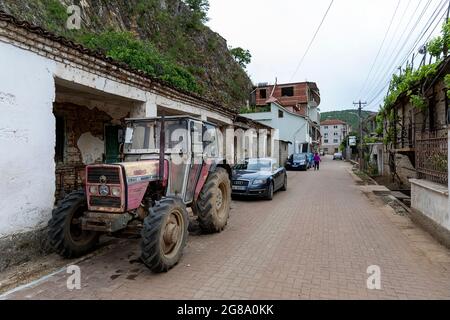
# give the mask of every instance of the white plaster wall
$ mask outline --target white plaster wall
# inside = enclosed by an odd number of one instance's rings
[[[55,143],[55,119],[52,112],[55,92],[55,88],[53,76],[55,64],[37,55],[4,43],[0,42],[0,237],[33,229],[37,226],[46,224],[50,216],[54,201],[55,181],[54,147]]]
[[[439,185],[434,183],[422,180],[411,179],[412,207],[421,212],[440,225],[450,231],[450,213],[448,209],[449,198],[446,186]]]
[[[285,110],[279,108],[276,104],[272,104],[271,108],[271,112],[247,114],[243,114],[243,116],[262,123],[279,130],[279,139],[285,141],[289,141],[293,144],[289,144],[289,155],[299,151],[296,148],[296,144],[310,143],[311,139],[309,135],[309,126],[307,121],[305,118],[289,113]],[[283,119],[278,117],[278,110],[282,110],[284,113]]]
[[[82,157],[83,164],[88,165],[97,163],[102,162],[103,156],[105,150],[104,141],[98,138],[93,136],[90,132],[85,132],[87,133],[82,134],[78,140],[77,145],[81,153]]]

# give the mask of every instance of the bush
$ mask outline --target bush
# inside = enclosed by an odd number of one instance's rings
[[[124,32],[108,31],[100,34],[86,33],[79,36],[77,40],[89,48],[100,51],[112,59],[125,63],[135,69],[140,70],[152,77],[160,79],[180,89],[198,93],[200,92],[200,88],[192,74],[184,68],[178,65],[172,61],[162,56],[150,42],[137,39],[129,32]]]

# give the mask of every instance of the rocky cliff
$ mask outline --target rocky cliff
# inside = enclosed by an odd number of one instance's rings
[[[43,27],[61,35],[77,39],[77,33],[100,34],[104,32],[131,32],[137,39],[151,43],[163,58],[179,66],[193,77],[198,85],[198,92],[206,97],[221,103],[230,108],[237,108],[245,104],[252,86],[250,79],[240,65],[235,61],[230,53],[225,39],[205,26],[188,6],[181,0],[33,0],[22,1],[12,0],[0,0],[0,9],[21,19]],[[76,31],[68,31],[66,27],[67,14],[66,7],[72,4],[76,4],[81,8],[82,30]]]

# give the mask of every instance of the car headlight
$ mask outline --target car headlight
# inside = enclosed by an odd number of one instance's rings
[[[111,194],[115,197],[120,197],[121,195],[121,188],[119,187],[112,187],[111,190]]]
[[[90,186],[89,188],[89,192],[90,194],[94,194],[94,195],[98,194],[98,187],[96,186]]]
[[[109,195],[110,191],[110,188],[108,186],[104,185],[102,185],[101,187],[100,185],[99,192],[101,196],[105,196]]]
[[[253,181],[253,185],[258,185],[265,184],[267,180],[265,179],[256,179]]]

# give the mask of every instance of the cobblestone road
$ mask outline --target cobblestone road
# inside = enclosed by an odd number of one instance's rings
[[[327,160],[322,165],[321,172],[289,172],[289,191],[276,194],[273,201],[234,201],[229,227],[222,234],[207,236],[191,236],[183,258],[179,265],[166,274],[152,275],[137,259],[139,250],[137,241],[120,241],[114,249],[80,263],[82,274],[82,290],[69,291],[66,287],[67,274],[64,270],[38,283],[8,295],[9,299],[287,299],[409,299],[450,298],[450,256],[448,251],[439,245],[420,229],[414,226],[407,217],[395,216],[394,212],[376,200],[368,198],[355,183],[349,172],[349,164]],[[367,267],[376,264],[381,268],[381,290],[367,290]]]

